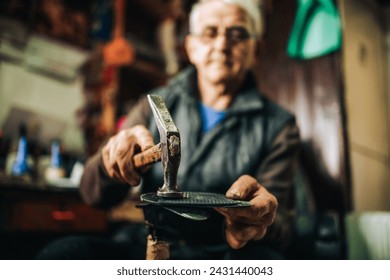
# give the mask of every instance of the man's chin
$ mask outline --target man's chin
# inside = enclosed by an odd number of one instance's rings
[[[221,71],[221,69],[210,69],[208,73],[210,74],[208,75],[209,79],[214,81],[217,82],[223,82],[231,80],[234,76],[230,71]]]
[[[231,82],[231,77],[229,76],[230,77],[224,76],[219,76],[217,77],[210,77],[209,80],[210,81],[214,84],[224,84],[229,82],[230,80]]]

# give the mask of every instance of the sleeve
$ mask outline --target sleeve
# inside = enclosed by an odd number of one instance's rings
[[[123,128],[128,128],[132,127],[136,125],[143,125],[147,127],[148,126],[148,122],[151,112],[148,101],[146,95],[142,95],[139,100],[134,106],[128,115],[126,119]]]
[[[80,183],[80,193],[83,200],[89,205],[101,208],[109,208],[118,204],[124,200],[128,193],[130,186],[119,182],[109,177],[104,167],[104,166],[100,149],[96,154],[88,159],[85,165],[85,168]],[[147,125],[149,115],[150,111],[146,97],[142,97],[133,108],[127,117],[123,127],[123,129],[131,127],[135,125]]]
[[[283,247],[286,247],[291,237],[293,222],[295,216],[294,181],[294,177],[297,166],[297,161],[300,144],[299,130],[295,121],[291,121],[280,131],[271,145],[270,151],[261,164],[257,172],[256,177],[259,183],[266,187],[271,193],[275,195],[278,201],[278,208],[274,224],[270,228],[265,239],[275,241]]]

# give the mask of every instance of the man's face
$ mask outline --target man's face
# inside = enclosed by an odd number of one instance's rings
[[[239,7],[218,1],[210,1],[199,7],[199,13],[193,31],[186,39],[186,49],[191,63],[194,64],[198,71],[199,79],[204,79],[214,84],[234,82],[242,79],[247,71],[253,66],[255,59],[256,41],[253,35],[254,33],[253,27],[249,18]]]

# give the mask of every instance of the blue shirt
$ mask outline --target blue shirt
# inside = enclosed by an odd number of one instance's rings
[[[199,104],[201,117],[202,125],[202,130],[205,134],[209,131],[224,119],[226,115],[226,111],[220,111],[216,110],[211,107],[207,106],[200,102]]]

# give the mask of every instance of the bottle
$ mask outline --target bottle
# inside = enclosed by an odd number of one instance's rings
[[[12,166],[11,174],[15,176],[29,176],[31,172],[31,169],[28,163],[28,145],[26,131],[26,126],[22,123],[19,128],[19,136],[17,152],[15,160]]]
[[[45,174],[45,178],[48,182],[49,181],[65,177],[65,169],[63,168],[61,154],[60,148],[60,144],[58,140],[54,140],[51,144],[51,157],[50,166],[46,169]]]

